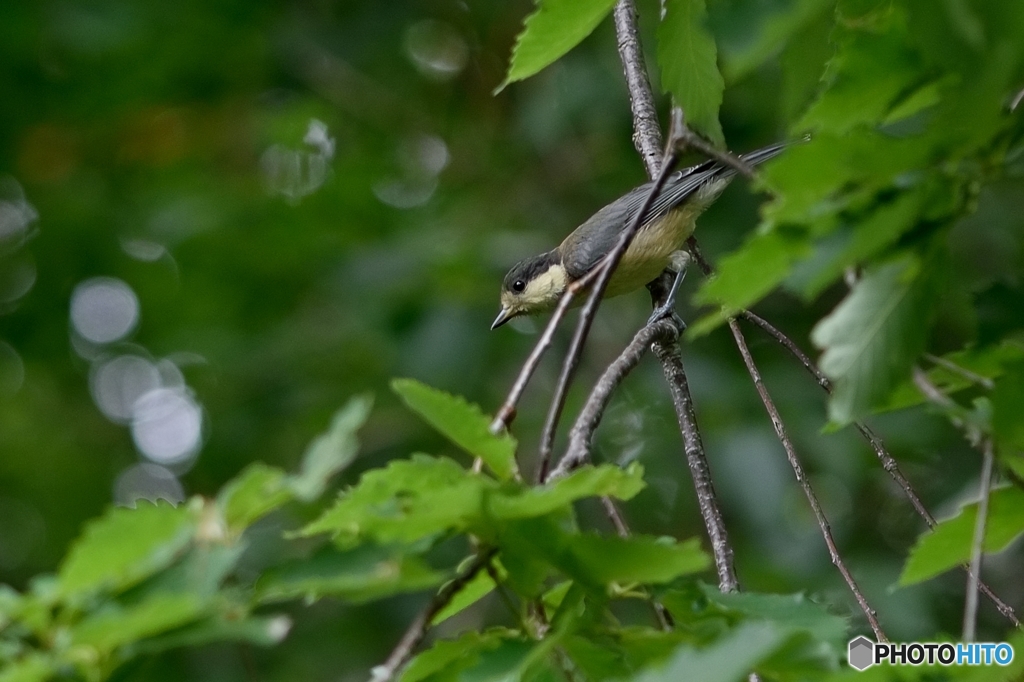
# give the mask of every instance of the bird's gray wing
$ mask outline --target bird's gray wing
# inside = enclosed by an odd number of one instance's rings
[[[679,171],[672,174],[647,213],[645,224],[652,222],[663,216],[682,203],[692,194],[708,182],[715,179],[730,180],[736,173],[735,169],[710,159],[702,163]],[[756,166],[778,155],[787,147],[788,143],[777,143],[738,157],[750,166]],[[630,217],[639,211],[654,182],[648,182],[628,193],[617,201],[625,201]]]
[[[570,279],[581,277],[598,263],[614,246],[622,231],[639,211],[654,183],[649,182],[634,189],[597,212],[564,240],[558,249]],[[651,205],[644,222],[646,226],[663,217],[708,182],[715,179],[728,180],[737,173],[734,169],[711,160],[673,173],[667,180],[662,190]],[[750,165],[755,166],[779,154],[787,145],[783,143],[769,146],[741,156],[742,160]]]

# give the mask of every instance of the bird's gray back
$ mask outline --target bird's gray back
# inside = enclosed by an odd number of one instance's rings
[[[568,275],[573,279],[583,276],[614,247],[621,233],[638,212],[653,186],[653,182],[647,182],[602,208],[565,239],[559,247]],[[697,192],[698,212],[711,203],[735,175],[735,170],[716,161],[710,160],[671,174],[648,211],[641,230],[658,221]],[[747,164],[755,166],[779,154],[785,148],[786,144],[777,144],[740,156]]]

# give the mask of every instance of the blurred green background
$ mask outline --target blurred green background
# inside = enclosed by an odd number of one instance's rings
[[[407,375],[496,408],[535,339],[540,323],[526,320],[490,333],[501,276],[514,261],[549,248],[593,211],[645,179],[631,140],[630,113],[611,27],[607,21],[573,53],[538,76],[494,95],[516,33],[533,3],[482,0],[93,2],[0,3],[0,580],[21,588],[34,574],[53,570],[84,522],[113,502],[213,494],[222,483],[255,459],[290,468],[348,395],[369,390],[378,396],[360,458],[344,478],[415,450],[446,452],[450,449],[389,395],[388,379]],[[701,426],[746,590],[809,591],[858,619],[726,329],[683,347]],[[963,580],[954,574],[913,589],[893,590],[903,556],[923,526],[862,441],[849,432],[823,436],[824,398],[814,381],[773,343],[751,328],[750,343],[823,500],[844,553],[893,638],[958,631]],[[267,652],[221,645],[168,655],[125,671],[124,679],[359,679],[386,655],[423,596],[362,608],[326,604],[293,608],[297,628],[283,645]],[[642,460],[651,485],[626,510],[637,530],[681,536],[703,535],[668,393],[656,363],[647,359],[621,389],[599,433],[598,453],[608,461]],[[929,505],[941,516],[973,493],[977,459],[955,431],[923,409],[880,418],[875,424]],[[780,139],[803,90],[774,63],[728,86],[721,119],[731,148],[741,152]],[[649,313],[647,294],[639,293],[603,305],[567,414]],[[758,197],[737,182],[703,219],[697,235],[711,258],[734,248],[756,222]],[[777,3],[766,0],[719,0],[708,7],[725,55],[757,38],[750,28]],[[835,289],[811,307],[781,293],[757,309],[809,350],[808,330],[844,293]],[[554,353],[534,379],[514,428],[530,461],[561,352]],[[1012,605],[1022,606],[1024,585],[1012,572],[1018,550],[987,564],[989,581]],[[802,66],[812,87],[829,55],[824,34],[808,45]],[[1007,257],[994,240],[964,255],[980,271]],[[640,2],[643,29],[651,45],[655,2]],[[998,616],[984,603],[982,634],[1003,632]],[[1021,201],[1010,193],[987,206],[1013,212]],[[267,538],[296,520],[278,516],[267,523]],[[942,333],[967,338],[952,315]],[[584,509],[594,526],[607,524],[596,507]]]

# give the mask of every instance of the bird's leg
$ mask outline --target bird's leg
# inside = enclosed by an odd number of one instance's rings
[[[665,300],[653,311],[647,322],[648,325],[666,316],[671,316],[675,324],[682,332],[686,327],[685,322],[674,312],[675,299],[680,285],[685,277],[687,267],[690,260],[689,253],[680,249],[671,255],[668,269],[676,273]]]

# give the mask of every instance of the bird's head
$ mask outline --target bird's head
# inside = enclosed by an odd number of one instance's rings
[[[568,276],[556,249],[549,252],[521,261],[512,268],[504,278],[500,296],[501,310],[490,329],[495,329],[514,317],[538,313],[554,308],[568,285]]]

